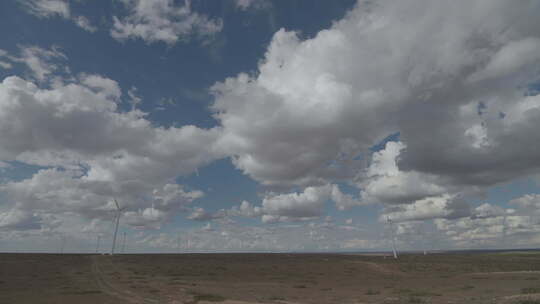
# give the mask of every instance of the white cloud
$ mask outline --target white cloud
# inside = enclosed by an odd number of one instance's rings
[[[324,207],[327,202],[333,201],[338,209],[343,210],[355,206],[361,205],[361,203],[348,194],[343,194],[337,185],[327,184],[328,185],[307,187],[301,192],[295,192],[278,194],[274,193],[267,193],[262,202],[261,206],[254,206],[247,201],[243,201],[240,206],[234,206],[225,213],[230,216],[251,217],[260,217],[263,222],[268,223],[310,220],[321,217],[324,213]]]
[[[380,220],[382,222],[386,221],[387,217],[396,222],[424,220],[438,218],[448,218],[450,219],[468,216],[471,214],[469,204],[453,196],[446,194],[441,196],[429,197],[414,201],[413,203],[391,207],[386,210],[385,214],[381,215]]]
[[[242,203],[238,206],[234,206],[228,211],[229,215],[234,216],[246,217],[251,218],[262,216],[264,212],[262,208],[258,206],[253,206],[250,202],[246,201],[242,201]]]
[[[540,194],[526,194],[522,196],[521,197],[510,200],[509,203],[512,204],[516,205],[520,208],[531,211],[536,213],[540,213]]]
[[[30,178],[0,185],[0,190],[7,195],[9,212],[36,213],[38,218],[46,215],[71,213],[81,216],[83,226],[90,219],[110,219],[113,215],[112,197],[118,198],[127,208],[123,221],[129,225],[154,228],[181,212],[186,211],[186,206],[203,195],[202,191],[191,191],[169,181],[180,175],[189,174],[203,165],[223,156],[212,147],[219,134],[219,129],[201,129],[194,126],[163,128],[153,126],[145,117],[145,113],[138,111],[120,112],[118,106],[123,94],[117,82],[100,75],[81,74],[78,78],[71,78],[69,84],[60,78],[49,88],[42,88],[31,82],[15,76],[6,77],[0,84],[0,127],[3,131],[0,140],[0,161],[16,161],[53,168],[41,169]],[[48,80],[47,73],[42,73],[42,81]]]
[[[51,17],[57,15],[66,18],[70,18],[70,7],[68,1],[64,0],[19,0],[25,7],[31,13],[39,17]]]
[[[182,208],[194,201],[204,196],[204,192],[197,190],[193,191],[189,191],[185,190],[183,186],[176,184],[166,184],[160,189],[154,189],[153,194],[155,201],[155,206],[161,209],[168,210],[172,209],[177,210]]]
[[[134,227],[143,228],[148,228],[159,229],[161,225],[170,215],[161,210],[157,209],[153,207],[142,209],[137,210],[139,211],[129,211],[122,214],[122,219],[129,225]]]
[[[0,85],[0,160],[54,167],[43,169],[27,180],[2,184],[2,189],[12,201],[12,209],[2,211],[4,227],[29,226],[52,214],[42,213],[51,210],[105,220],[111,217],[110,197],[116,196],[129,207],[124,221],[136,226],[157,227],[203,194],[170,182],[179,175],[188,174],[220,157],[230,156],[235,166],[264,185],[299,186],[299,192],[268,193],[259,207],[247,202],[224,212],[223,216],[261,217],[264,222],[315,220],[324,216],[325,202],[334,201],[339,210],[368,203],[385,203],[384,213],[399,221],[400,232],[415,228],[411,221],[433,219],[446,239],[464,246],[474,241],[495,240],[506,228],[511,235],[529,236],[539,228],[523,210],[537,210],[536,195],[525,196],[510,202],[519,207],[516,215],[489,204],[470,209],[465,199],[472,193],[480,193],[489,186],[540,173],[539,146],[540,95],[528,96],[527,87],[538,81],[540,23],[534,2],[476,1],[468,3],[382,0],[375,2],[359,2],[345,17],[309,39],[302,40],[297,33],[282,29],[276,32],[256,71],[225,79],[211,87],[216,99],[211,109],[220,126],[210,130],[195,127],[157,128],[135,106],[128,113],[117,110],[123,95],[117,82],[99,75],[80,75],[78,79],[49,81],[50,88],[16,77],[7,77]],[[221,31],[222,21],[194,12],[188,3],[176,5],[170,0],[123,0],[129,15],[117,17],[111,33],[118,40],[141,39],[148,43],[162,41],[170,45],[193,36],[206,37]],[[54,61],[66,59],[59,49],[22,48],[20,57],[7,57],[10,63],[25,63],[40,82],[46,82],[61,66]],[[251,234],[247,248],[278,248],[272,229]],[[346,241],[331,243],[336,226],[326,222],[313,233],[313,239],[327,240],[324,246],[349,246]],[[207,239],[194,240],[200,247],[211,243],[216,235],[228,237],[221,245],[232,246],[234,231],[212,228]],[[340,191],[336,183],[349,183],[359,188],[360,200]],[[43,1],[27,1],[48,12],[42,16],[71,16],[52,6],[37,6]],[[399,142],[388,142],[382,150],[372,154],[370,148],[399,131]],[[218,214],[192,208],[192,219],[211,219]],[[238,1],[239,9],[251,7],[254,1]],[[139,98],[131,90],[133,102]]]
[[[274,195],[268,196],[263,199],[262,206],[265,212],[272,216],[304,217],[317,217],[322,215],[324,204],[330,197],[330,186],[324,186],[320,187],[308,187],[301,193],[294,193]]]
[[[357,249],[366,250],[380,248],[385,245],[383,241],[379,240],[367,239],[349,239],[351,240],[347,240],[342,244],[341,248],[344,249]]]
[[[12,68],[12,64],[8,62],[0,60],[0,68],[4,69],[8,69]],[[8,57],[7,60],[10,57],[8,52],[2,49],[0,49],[0,58],[3,57]]]
[[[0,212],[0,229],[21,230],[36,229],[40,229],[41,225],[40,223],[41,219],[33,213],[27,211],[16,209],[12,209],[6,212]]]
[[[363,182],[359,183],[359,186],[362,190],[360,195],[363,201],[367,203],[406,204],[429,197],[439,196],[448,192],[448,189],[438,184],[436,178],[432,176],[413,171],[403,172],[398,167],[398,160],[400,153],[407,147],[401,142],[387,142],[384,149],[373,154],[371,163],[367,169]]]
[[[97,27],[93,26],[88,18],[84,16],[72,16],[70,5],[70,2],[66,0],[19,0],[23,5],[26,11],[40,18],[44,18],[61,17],[72,21],[79,27],[87,31],[92,33],[97,31]]]
[[[89,19],[83,16],[76,16],[78,17],[74,17],[73,20],[74,21],[76,25],[85,30],[92,33],[97,31],[97,27],[93,25],[92,24]]]
[[[235,0],[235,4],[236,8],[242,10],[242,11],[246,11],[250,9],[257,10],[264,9],[269,7],[272,5],[270,1],[264,0]]]
[[[9,69],[13,66],[10,63],[2,61],[0,61],[0,68],[5,69]]]
[[[104,77],[100,75],[95,75],[81,74],[79,77],[81,84],[82,84],[91,89],[98,94],[103,95],[104,99],[109,99],[113,100],[118,99],[122,95],[121,90],[117,82],[111,79]]]
[[[402,172],[395,176],[382,176],[362,190],[381,196],[388,191],[386,202],[403,198],[403,202],[446,193],[450,186],[483,187],[539,171],[538,160],[536,123],[538,111],[526,110],[526,120],[512,124],[515,109],[537,103],[537,97],[524,97],[527,85],[537,79],[538,55],[534,50],[539,36],[536,12],[530,1],[517,6],[504,1],[478,1],[465,5],[455,3],[414,1],[410,3],[379,1],[375,3],[360,2],[341,20],[309,39],[301,40],[296,33],[282,29],[275,34],[256,73],[236,75],[212,87],[216,98],[213,108],[216,117],[224,127],[224,136],[219,139],[221,148],[233,156],[234,166],[265,185],[315,185],[342,179],[350,179],[369,162],[370,148],[389,134],[400,132],[400,140],[405,147],[395,165]],[[483,116],[463,108],[475,109],[481,100],[486,107]],[[480,81],[467,80],[477,73],[488,73],[490,77]]]
[[[494,217],[503,216],[507,214],[507,210],[504,209],[504,208],[486,203],[483,204],[475,208],[473,211],[472,217],[475,218],[487,218]]]
[[[195,208],[192,212],[187,218],[191,220],[200,221],[208,221],[212,220],[221,219],[227,216],[227,214],[225,210],[223,210],[213,213],[208,212],[202,208]]]
[[[188,40],[191,36],[208,37],[222,30],[222,21],[219,19],[211,19],[205,15],[194,12],[191,8],[190,1],[185,1],[183,5],[178,6],[171,0],[122,0],[123,3],[129,11],[129,15],[123,17],[113,16],[114,24],[111,33],[112,37],[118,40],[135,39],[139,38],[148,43],[159,42],[164,42],[168,44],[174,44],[179,40]]]
[[[482,218],[464,218],[452,221],[443,219],[435,220],[436,227],[445,234],[454,246],[469,248],[473,247],[502,247],[511,248],[531,246],[535,242],[534,237],[540,230],[540,225],[534,222],[533,217],[529,216],[515,215],[509,215],[507,216],[498,216]]]
[[[61,61],[67,59],[66,55],[61,52],[56,46],[49,49],[46,49],[35,46],[20,46],[20,57],[11,56],[7,57],[14,62],[24,63],[31,72],[33,77],[37,80],[41,82],[45,81],[53,72],[57,71],[61,66],[54,61]]]
[[[538,51],[540,48],[540,38],[534,37],[528,37],[520,40],[510,42],[499,49],[493,56],[485,67],[485,68],[471,75],[470,78],[472,81],[476,81],[510,75],[516,72],[525,65],[529,64],[538,64],[540,60],[540,55]]]

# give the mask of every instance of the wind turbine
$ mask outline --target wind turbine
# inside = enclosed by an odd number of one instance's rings
[[[95,253],[97,254],[99,250],[100,240],[101,237],[98,233],[97,237],[96,246]]]
[[[423,250],[423,255],[427,255],[427,246],[428,248],[427,242],[426,231],[425,226],[426,222],[422,222],[421,228],[422,230],[422,234],[424,239]]]
[[[391,236],[392,244],[393,256],[396,260],[398,257],[395,244],[395,238],[393,228],[393,223],[391,219],[387,216],[387,221],[390,225]]]
[[[121,213],[123,210],[123,208],[120,208],[120,207],[116,199],[114,199],[115,204],[117,209],[116,216],[116,221],[113,239],[112,247],[111,251],[111,255],[115,254],[114,253],[115,248],[116,244],[117,235]]]
[[[508,214],[509,213],[505,212],[503,218],[503,247],[504,245],[505,249],[508,249],[508,237],[509,227],[510,229],[508,222]]]
[[[63,254],[64,252],[65,245],[66,241],[66,239],[65,235],[62,235],[61,244],[60,253]]]

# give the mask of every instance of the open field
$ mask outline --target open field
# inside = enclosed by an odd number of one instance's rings
[[[508,303],[531,304],[540,303],[540,253],[534,252],[518,253],[497,253],[404,255],[397,261],[379,256],[324,254],[193,254],[171,255],[118,255],[113,257],[97,255],[10,254],[0,254],[0,303],[201,303],[428,303]]]

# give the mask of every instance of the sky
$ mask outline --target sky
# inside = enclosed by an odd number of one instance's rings
[[[113,0],[109,1],[15,0],[0,3],[0,251],[107,252],[111,248],[117,201],[121,207],[119,245],[127,252],[359,251],[389,250],[393,235],[399,250],[535,248],[540,246],[540,23],[540,2],[492,0],[457,1],[249,0]]]

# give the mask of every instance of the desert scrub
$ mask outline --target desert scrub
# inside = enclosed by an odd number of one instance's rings
[[[201,293],[194,291],[189,291],[189,295],[190,294],[193,296],[194,300],[192,303],[197,303],[200,301],[218,302],[222,302],[226,300],[226,298],[222,296],[214,294],[205,293]]]
[[[528,287],[526,288],[522,288],[521,291],[522,294],[531,294],[540,293],[540,287]]]
[[[409,296],[407,303],[417,304],[424,303],[424,300],[422,298],[414,296]]]
[[[380,294],[380,292],[376,290],[374,290],[370,288],[370,289],[367,290],[365,294],[368,295],[376,295]]]
[[[518,304],[540,304],[540,300],[524,299],[522,300],[521,300],[515,303]]]

